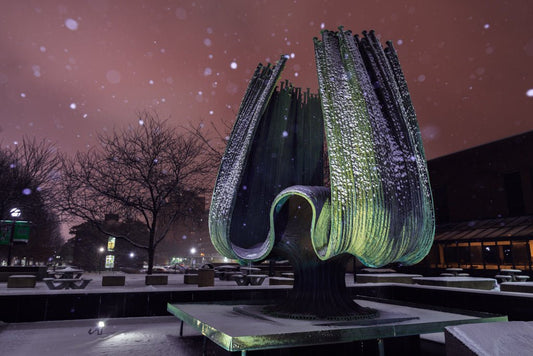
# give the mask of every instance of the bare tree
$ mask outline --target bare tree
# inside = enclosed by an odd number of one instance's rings
[[[0,150],[0,169],[2,173],[0,175],[0,212],[4,217],[10,208],[15,205],[24,210],[31,209],[35,201],[36,196],[48,206],[52,208],[52,203],[56,192],[55,188],[58,178],[58,171],[60,162],[60,158],[54,145],[46,140],[38,141],[34,138],[23,138],[22,142]]]
[[[172,224],[183,215],[193,213],[194,198],[203,193],[205,189],[205,178],[214,168],[204,156],[206,153],[205,144],[191,133],[181,134],[165,120],[161,120],[156,113],[144,112],[138,115],[138,124],[121,130],[115,130],[110,134],[102,134],[98,136],[100,145],[84,153],[78,152],[73,159],[63,161],[63,208],[71,214],[91,222],[101,231],[125,240],[137,247],[146,250],[148,259],[148,274],[152,273],[155,251],[160,242],[164,239]],[[105,231],[104,216],[109,213],[118,214],[122,217],[141,220],[148,230],[145,240],[141,243],[125,233],[109,232]]]

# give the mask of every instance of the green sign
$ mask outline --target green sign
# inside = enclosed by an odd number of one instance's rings
[[[28,243],[30,232],[30,222],[26,221],[15,221],[15,226],[13,238],[13,243]],[[11,231],[13,226],[13,220],[0,220],[0,245],[9,245],[11,235]]]

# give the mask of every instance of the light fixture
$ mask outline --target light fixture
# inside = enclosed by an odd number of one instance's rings
[[[97,333],[97,335],[101,335],[105,326],[105,322],[100,320],[101,321],[98,321],[95,328],[90,328],[88,331],[89,334]]]
[[[14,218],[17,218],[21,216],[21,210],[18,208],[14,208],[10,209],[10,216]]]

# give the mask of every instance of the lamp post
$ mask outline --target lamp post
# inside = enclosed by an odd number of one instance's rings
[[[15,229],[16,225],[16,221],[21,215],[21,210],[18,208],[12,208],[10,211],[10,215],[12,219],[12,224],[8,249],[8,253],[7,260],[8,266],[11,266],[11,255],[13,244]]]
[[[98,251],[99,253],[98,270],[99,273],[101,273],[102,268],[102,264],[103,254],[105,250],[105,248],[103,247],[99,247]]]
[[[194,256],[197,251],[195,247],[192,247],[190,250],[191,256],[192,254],[191,260],[191,264],[194,269],[195,266],[195,256]]]

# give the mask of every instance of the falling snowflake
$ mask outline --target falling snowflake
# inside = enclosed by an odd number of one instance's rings
[[[149,84],[152,85],[154,84],[154,81],[153,80],[149,80]]]
[[[489,24],[485,24],[484,27],[484,29],[489,29],[490,27],[490,25]]]
[[[212,41],[208,38],[205,38],[203,41],[204,45],[208,47],[210,47],[212,45]]]
[[[69,105],[70,109],[75,110],[77,108],[77,104],[73,102],[74,103],[72,103]]]
[[[212,74],[212,69],[208,67],[207,66],[204,70],[204,76],[208,76]]]
[[[39,65],[32,65],[33,74],[35,77],[39,77],[41,76],[40,67]]]
[[[70,30],[74,31],[78,29],[78,22],[76,20],[69,18],[65,20],[65,26]]]
[[[236,62],[235,61],[231,62],[230,67],[230,68],[235,70],[235,68],[236,70],[238,66]]]
[[[26,94],[24,93],[20,93],[20,95],[22,98],[26,98]]]
[[[40,46],[40,50],[42,53],[46,52],[46,47],[44,46]]]
[[[533,88],[531,89],[529,89],[526,93],[527,96],[529,97],[533,97]]]

